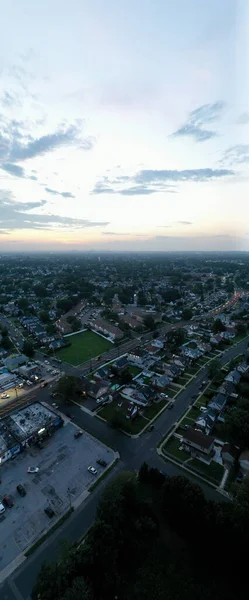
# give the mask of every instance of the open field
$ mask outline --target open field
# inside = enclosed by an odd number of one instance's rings
[[[56,357],[74,366],[76,366],[107,351],[113,347],[111,343],[102,337],[90,331],[86,331],[67,338],[71,343],[71,345],[56,352]]]

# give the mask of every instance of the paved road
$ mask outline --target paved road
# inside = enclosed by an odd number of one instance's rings
[[[160,458],[156,452],[156,446],[163,436],[180,417],[189,405],[192,394],[197,393],[201,381],[207,379],[207,368],[203,367],[199,375],[178,397],[171,412],[166,410],[157,420],[154,431],[142,434],[138,439],[131,439],[125,435],[108,427],[105,423],[94,417],[89,415],[76,406],[70,408],[70,412],[74,413],[75,422],[115,448],[119,450],[121,459],[115,468],[105,480],[96,489],[89,498],[52,537],[25,562],[5,583],[0,591],[1,600],[28,600],[37,575],[44,560],[51,560],[58,556],[63,540],[74,541],[84,534],[92,524],[95,517],[96,507],[106,482],[111,479],[121,470],[132,470],[139,467],[144,460],[150,465],[166,471],[170,476],[183,472],[177,466]],[[225,352],[220,360],[223,364],[230,360],[237,355],[245,351],[249,340],[245,340]],[[206,497],[220,501],[221,498],[214,489],[200,482]],[[48,391],[42,388],[39,392],[39,399],[48,401]],[[61,405],[62,412],[66,412],[69,407]]]

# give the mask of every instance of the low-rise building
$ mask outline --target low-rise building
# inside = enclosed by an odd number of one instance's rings
[[[185,451],[189,452],[191,456],[199,459],[209,464],[210,464],[214,453],[214,437],[205,434],[190,427],[185,433],[182,439],[182,445]]]
[[[123,337],[123,333],[119,328],[105,320],[99,317],[94,320],[92,319],[89,320],[89,325],[91,328],[93,330],[104,335],[104,336],[108,337],[113,341],[117,339],[121,339]]]

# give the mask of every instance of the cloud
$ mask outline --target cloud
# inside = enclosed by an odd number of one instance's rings
[[[176,223],[184,225],[192,225],[193,223],[188,221],[180,220],[178,221],[176,221]]]
[[[237,124],[242,125],[249,124],[249,112],[245,112],[243,113],[239,116],[237,120]]]
[[[155,227],[159,228],[170,228],[173,226],[171,225],[160,225]]]
[[[77,120],[72,124],[61,124],[54,132],[35,138],[33,135],[33,123],[19,121],[5,118],[2,114],[0,117],[0,165],[3,169],[4,164],[11,164],[20,162],[40,156],[65,146],[74,146],[80,149],[89,150],[94,146],[94,139],[90,136],[83,136],[83,126],[84,124],[82,120]],[[16,176],[24,176],[20,170],[18,175],[16,170]],[[13,167],[12,174],[14,174]]]
[[[176,187],[174,187],[176,183],[187,182],[204,182],[234,175],[234,171],[227,169],[216,169],[206,168],[204,169],[182,170],[141,170],[131,176],[122,176],[112,180],[105,176],[100,182],[97,182],[91,193],[95,195],[106,194],[137,195],[149,195],[153,193],[177,193]],[[129,186],[125,188],[119,186],[125,182]]]
[[[1,169],[4,170],[14,176],[24,178],[26,177],[25,170],[20,166],[15,164],[7,163],[3,163],[5,164],[1,165]]]
[[[205,126],[219,119],[223,110],[224,106],[223,102],[218,102],[211,104],[205,104],[190,112],[186,122],[176,131],[170,137],[193,137],[196,142],[202,142],[212,138],[217,137],[218,133],[213,130],[206,129]]]
[[[60,192],[56,190],[46,187],[45,186],[45,191],[48,193],[55,195],[60,195],[66,198],[75,198],[75,197],[72,193],[68,192]]]
[[[117,232],[108,231],[104,231],[103,230],[102,235],[117,236],[124,236],[131,235],[130,233],[126,233],[122,232],[123,233]]]
[[[222,157],[220,161],[219,162],[220,165],[224,165],[231,166],[238,165],[249,162],[249,144],[239,144],[229,148],[224,152]]]
[[[110,223],[106,222],[92,221],[57,215],[32,212],[36,209],[43,209],[47,203],[46,200],[35,201],[31,202],[19,202],[15,201],[11,192],[7,190],[0,190],[0,203],[1,207],[0,216],[0,229],[3,231],[19,230],[26,229],[51,230],[55,231],[57,228],[68,229],[81,229],[93,227],[101,227],[106,226]]]
[[[5,91],[0,101],[3,107],[8,108],[16,107],[20,107],[21,106],[21,102],[19,97],[16,93],[12,92]]]

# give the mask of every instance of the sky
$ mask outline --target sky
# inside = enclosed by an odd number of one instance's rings
[[[0,76],[0,251],[90,251],[162,251],[249,250],[249,36],[249,4],[247,0],[135,0],[46,0],[42,2],[11,0],[1,6]]]

